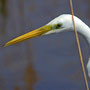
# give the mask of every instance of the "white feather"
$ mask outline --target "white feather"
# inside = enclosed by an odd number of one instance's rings
[[[64,31],[74,31],[74,28],[73,28],[73,23],[72,23],[72,15],[69,14],[64,14],[59,16],[59,17],[56,18],[47,24],[47,25],[54,25],[54,24],[57,24],[59,23],[62,24],[62,28],[59,29],[56,29],[56,30],[52,30],[46,33],[44,35],[52,34],[52,33],[59,33],[59,32],[64,32]],[[82,36],[85,37],[89,45],[89,47],[90,47],[90,28],[81,20],[78,17],[74,16],[74,21],[75,21],[76,28],[78,33],[79,32]],[[90,59],[87,64],[88,75],[90,77]],[[90,48],[89,48],[90,49]]]

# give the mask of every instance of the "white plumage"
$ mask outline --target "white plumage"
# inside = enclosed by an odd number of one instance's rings
[[[48,25],[58,24],[59,23],[62,24],[62,28],[60,29],[59,30],[57,29],[57,30],[53,30],[46,33],[45,33],[45,35],[54,33],[65,32],[65,31],[74,31],[73,22],[72,22],[72,15],[69,14],[64,14],[59,16],[59,17],[56,18],[47,24]],[[74,16],[74,21],[75,21],[76,28],[78,33],[80,33],[86,39],[89,45],[89,47],[90,47],[90,28],[81,20],[78,17]],[[90,77],[90,59],[89,59],[87,64],[88,75]],[[89,48],[90,49],[90,48]]]

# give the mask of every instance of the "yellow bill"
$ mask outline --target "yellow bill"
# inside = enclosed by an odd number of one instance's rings
[[[53,26],[50,25],[46,25],[42,27],[27,33],[16,38],[8,42],[4,45],[4,47],[18,43],[23,41],[29,39],[39,36],[43,35],[44,34],[52,29],[51,27]]]

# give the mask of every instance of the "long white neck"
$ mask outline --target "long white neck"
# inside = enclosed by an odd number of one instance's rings
[[[89,45],[89,52],[90,50],[90,29],[85,23],[84,26],[80,27],[80,30],[78,30],[79,33],[83,35],[86,39]],[[89,78],[90,78],[90,55],[87,63],[87,69]]]
[[[89,45],[89,51],[90,49],[90,29],[86,24],[82,22],[80,27],[80,24],[79,23],[77,31],[86,38],[87,41]],[[89,78],[90,78],[90,56],[87,64],[87,69]]]
[[[80,21],[81,22],[77,24],[76,29],[77,27],[77,32],[78,32],[85,37],[90,47],[90,29],[84,22]]]

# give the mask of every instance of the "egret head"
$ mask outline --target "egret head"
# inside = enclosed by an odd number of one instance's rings
[[[68,14],[64,14],[62,15],[61,15],[57,17],[48,23],[47,25],[52,25],[52,30],[49,31],[45,33],[45,35],[49,34],[62,32],[67,31],[69,30],[67,29],[73,29],[72,16],[73,15]],[[76,18],[75,15],[74,18]]]
[[[30,32],[20,36],[12,40],[5,44],[5,46],[7,46],[18,43],[22,41],[36,37],[45,35],[54,33],[58,33],[61,32],[66,31],[71,28],[73,28],[72,20],[72,16],[69,14],[64,14],[62,15],[61,15],[58,17],[54,19],[50,22],[44,26]],[[75,17],[77,19],[75,21],[78,19]]]

